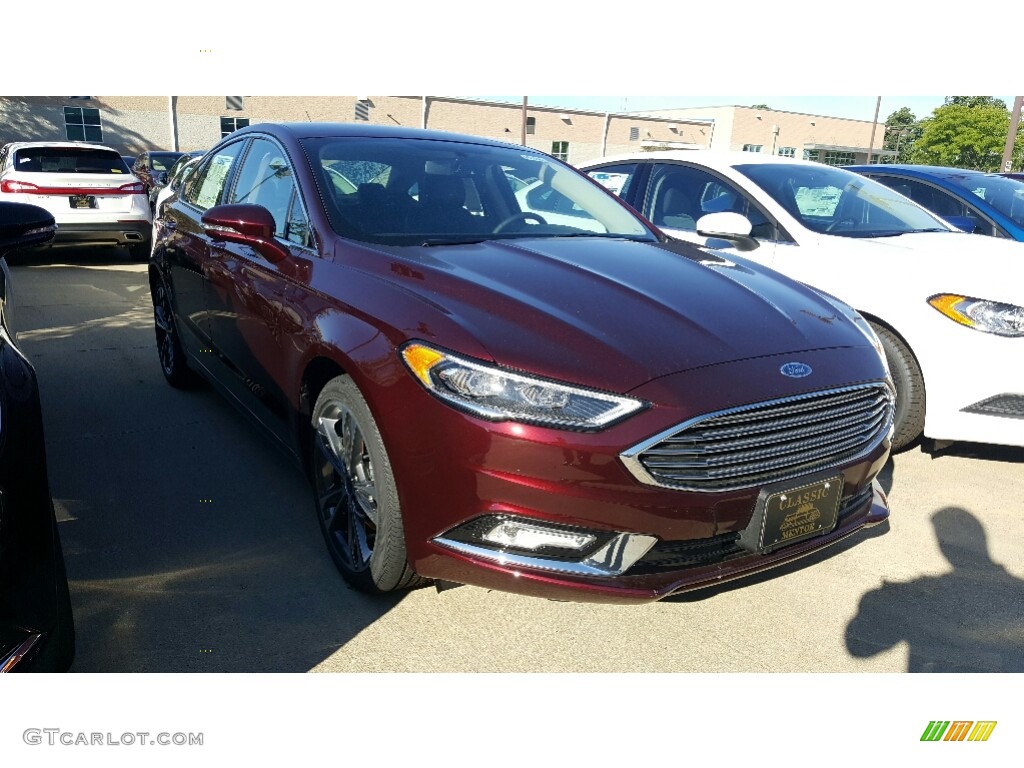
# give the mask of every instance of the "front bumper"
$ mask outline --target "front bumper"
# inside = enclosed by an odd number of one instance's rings
[[[761,486],[713,492],[684,491],[641,483],[626,467],[619,455],[673,425],[732,406],[794,396],[793,382],[778,375],[779,359],[764,358],[714,366],[659,379],[631,393],[652,403],[652,407],[599,433],[575,433],[511,423],[488,423],[449,408],[411,381],[377,413],[399,489],[409,560],[421,576],[556,599],[604,602],[649,602],[679,592],[717,584],[797,559],[889,517],[885,497],[872,482],[889,456],[889,438],[884,435],[858,455],[827,470],[844,481],[838,521],[829,532],[761,555],[737,547],[738,534],[751,525]],[[500,516],[597,532],[612,541],[621,533],[653,538],[651,549],[622,553],[627,568],[615,568],[613,551],[601,548],[598,560],[567,568],[536,558],[506,557],[452,544],[452,533],[484,516]],[[874,349],[825,350],[800,355],[817,372],[804,393],[849,385],[851,371],[864,371],[863,381],[877,381],[883,374]]]
[[[926,385],[926,407],[925,436],[938,440],[954,440],[1024,447],[1024,338],[1001,337],[961,326],[935,312],[933,323],[941,324],[931,337],[914,344]]]

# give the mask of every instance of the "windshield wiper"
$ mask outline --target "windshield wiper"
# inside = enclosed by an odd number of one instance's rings
[[[428,238],[420,244],[424,247],[429,247],[449,245],[454,245],[477,244],[485,241],[488,238],[478,237],[461,239],[457,238]]]
[[[549,235],[545,235],[546,237],[565,238],[588,237],[610,239],[619,239],[637,242],[658,242],[653,238],[648,236],[632,235],[609,233],[577,232],[575,233],[570,233]]]

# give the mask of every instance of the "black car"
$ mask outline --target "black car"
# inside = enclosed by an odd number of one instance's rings
[[[204,150],[195,150],[181,154],[167,170],[155,174],[153,182],[148,188],[149,199],[151,208],[155,206],[156,199],[159,193],[175,176],[179,172],[182,167],[192,160],[203,156],[207,152]]]
[[[18,348],[9,325],[10,274],[4,256],[13,250],[46,242],[53,237],[56,228],[53,217],[41,207],[17,203],[0,202],[0,672],[27,671],[67,671],[74,657],[74,625],[63,556],[48,481],[38,383],[32,365]]]
[[[132,173],[140,179],[146,187],[147,193],[152,190],[153,186],[158,183],[163,183],[164,174],[168,172],[177,159],[185,153],[174,151],[145,151],[137,157],[131,169]]]

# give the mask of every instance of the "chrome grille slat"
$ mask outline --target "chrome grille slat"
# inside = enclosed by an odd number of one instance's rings
[[[782,418],[774,418],[769,421],[760,420],[742,425],[719,427],[695,428],[691,436],[683,438],[669,438],[667,442],[690,441],[696,439],[718,439],[739,434],[745,435],[785,427],[794,424],[802,424],[825,421],[850,415],[862,413],[865,407],[884,407],[886,402],[877,398],[870,399],[843,406],[834,410],[824,409],[809,410],[801,415],[788,415]]]
[[[624,462],[637,477],[645,482],[671,488],[701,491],[733,490],[782,481],[832,467],[863,454],[881,441],[892,423],[893,395],[885,384],[872,384],[818,393],[745,407],[732,411],[699,417],[623,455]]]
[[[763,444],[763,437],[749,437],[744,439],[737,439],[715,442],[704,446],[692,440],[684,441],[671,438],[662,443],[667,447],[647,449],[644,456],[677,456],[709,454],[743,449],[750,445]],[[815,426],[798,429],[777,430],[774,434],[778,439],[792,439],[811,436],[834,429],[841,429],[858,424],[863,424],[865,418],[875,419],[885,415],[886,406],[883,402],[878,404],[866,414],[849,415],[839,421],[815,422]]]
[[[765,461],[753,458],[734,467],[722,466],[709,467],[705,464],[698,467],[680,467],[679,470],[694,469],[703,470],[703,477],[710,479],[720,479],[748,474],[761,474],[768,471],[798,464],[804,465],[824,456],[841,453],[850,448],[859,445],[863,440],[862,435],[855,435],[840,441],[831,441],[812,451],[805,451],[799,454],[791,453],[777,459]],[[668,477],[678,478],[697,475],[699,473],[676,473],[652,470],[652,473]],[[657,469],[671,469],[665,466]]]
[[[832,406],[865,396],[866,392],[856,391],[819,399],[811,398],[800,398],[784,407],[772,408],[772,412],[778,416],[804,411],[822,406]],[[750,420],[752,415],[756,417],[756,412],[766,407],[756,405],[740,409],[738,412],[715,417],[716,424],[727,424]]]

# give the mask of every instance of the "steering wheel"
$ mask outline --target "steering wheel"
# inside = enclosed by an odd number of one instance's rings
[[[843,225],[854,225],[857,223],[851,218],[844,219],[835,220],[830,224],[826,227],[825,232],[830,232],[838,226]]]
[[[519,212],[508,217],[501,222],[493,229],[493,233],[497,234],[503,231],[509,226],[515,222],[533,220],[542,225],[547,225],[548,222],[538,214],[530,212]]]

